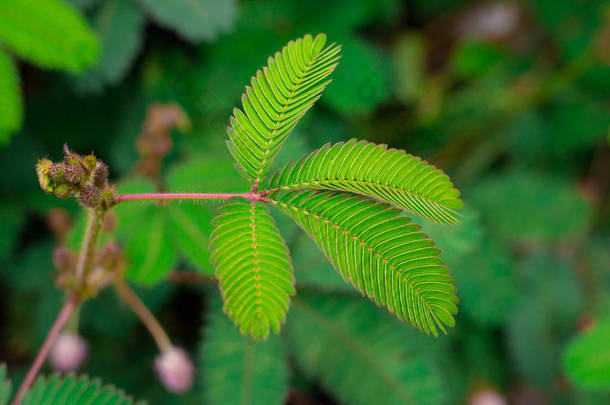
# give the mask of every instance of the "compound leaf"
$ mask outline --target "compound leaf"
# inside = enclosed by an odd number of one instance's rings
[[[418,231],[420,227],[413,223],[398,210],[388,205],[358,195],[325,191],[292,191],[272,197],[272,203],[296,221],[314,240],[340,274],[360,292],[379,305],[385,306],[400,319],[407,320],[417,328],[428,334],[438,335],[437,328],[445,332],[445,326],[452,326],[456,323],[453,317],[457,310],[456,290],[448,271],[439,257],[439,251],[425,234]]]
[[[432,165],[399,149],[388,149],[386,145],[381,145],[353,139],[347,142],[340,142],[333,145],[327,144],[294,164],[290,164],[273,176],[270,182],[270,189],[288,190],[312,188],[352,192],[386,202],[414,214],[438,223],[453,223],[457,222],[455,209],[463,208],[463,204],[459,198],[459,191],[455,188],[447,175]]]
[[[226,32],[232,28],[236,13],[236,0],[174,0],[170,1],[162,0],[138,0],[158,23],[174,30],[183,37],[191,42],[210,41],[215,40],[219,33]]]
[[[60,0],[2,0],[0,4],[0,41],[6,45],[20,57],[26,60],[44,67],[75,72],[81,72],[98,58],[98,40],[88,27],[84,19],[71,6]]]
[[[340,398],[342,403],[355,405],[382,404],[394,405],[403,404],[440,404],[442,399],[442,389],[439,377],[431,361],[420,353],[426,337],[420,334],[414,335],[406,332],[413,332],[383,316],[377,309],[355,297],[340,295],[325,295],[300,292],[295,301],[287,326],[289,340],[299,366],[311,377],[318,379],[325,388]]]
[[[252,204],[248,202],[231,202],[219,208],[220,214],[213,220],[214,230],[211,236],[212,261],[216,269],[216,273],[223,298],[225,311],[244,335],[249,334],[255,339],[267,339],[270,329],[277,334],[289,308],[290,296],[295,294],[293,270],[287,247],[265,205],[258,203]]]
[[[325,47],[326,37],[323,33],[314,38],[310,35],[290,42],[268,60],[268,65],[256,73],[242,97],[242,110],[234,109],[228,130],[229,139],[228,148],[236,160],[243,174],[257,184],[262,180],[285,140],[301,118],[321,95],[326,85],[331,81],[326,79],[335,69],[339,55],[340,47],[334,44]]]
[[[135,403],[132,398],[128,396],[122,391],[110,385],[103,386],[99,379],[92,380],[85,376],[78,377],[72,373],[63,377],[58,374],[55,374],[50,377],[39,377],[24,397],[21,405],[65,404],[77,405],[94,404],[100,403],[118,405],[131,405]]]
[[[148,215],[143,215],[135,226],[127,245],[128,264],[126,275],[131,280],[146,284],[152,284],[166,277],[171,270],[176,260],[176,256],[175,251],[166,228],[168,220],[168,210],[164,208],[151,207],[147,211]]]
[[[282,405],[288,389],[288,367],[285,357],[285,352],[282,341],[278,336],[272,335],[264,342],[254,342],[240,334],[220,311],[220,305],[213,304],[204,332],[199,358],[200,368],[202,372],[201,379],[205,403],[213,405],[238,405],[242,404],[259,405]]]
[[[132,0],[108,0],[96,12],[94,19],[94,26],[101,43],[101,54],[98,63],[82,77],[77,78],[76,84],[80,89],[98,91],[106,84],[116,84],[125,76],[141,46],[145,21],[143,14]]]

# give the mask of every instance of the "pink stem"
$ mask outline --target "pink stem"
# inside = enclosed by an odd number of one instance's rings
[[[21,402],[25,394],[33,382],[38,372],[46,359],[51,348],[57,337],[75,309],[78,305],[78,298],[75,296],[70,296],[65,302],[45,340],[20,387],[11,405],[20,405]]]
[[[267,198],[261,193],[250,192],[248,193],[155,193],[133,194],[123,194],[117,196],[116,201],[118,203],[125,201],[148,200],[183,200],[188,199],[192,200],[213,199],[229,199],[235,197],[239,197],[254,201],[267,201]]]

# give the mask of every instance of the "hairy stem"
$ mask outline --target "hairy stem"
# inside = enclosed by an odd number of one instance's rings
[[[135,313],[151,334],[161,352],[170,349],[172,345],[168,336],[161,325],[146,306],[124,280],[122,279],[115,281],[114,286],[119,295]]]
[[[46,359],[51,348],[57,337],[75,309],[78,307],[79,301],[78,297],[75,295],[71,295],[65,302],[45,340],[20,387],[11,405],[20,405],[25,394],[31,385],[42,365]]]
[[[239,197],[254,201],[259,201],[263,202],[269,200],[265,197],[265,193],[250,192],[248,193],[155,193],[133,194],[126,194],[118,195],[116,199],[116,203],[127,201],[158,200],[156,201],[169,200],[198,200],[221,199],[221,200],[228,199],[235,197]]]
[[[106,210],[101,210],[90,208],[88,210],[88,218],[87,225],[80,251],[75,273],[76,279],[80,286],[86,273],[89,271],[95,251],[95,247],[97,242],[101,225]]]

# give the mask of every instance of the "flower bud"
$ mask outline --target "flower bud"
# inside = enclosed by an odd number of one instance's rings
[[[188,355],[183,349],[176,347],[173,347],[160,353],[155,360],[155,367],[159,378],[165,388],[170,392],[180,393],[188,391],[192,386],[194,375],[194,367]]]
[[[53,192],[55,196],[61,199],[66,199],[72,196],[73,194],[74,188],[70,184],[62,183],[63,184],[58,184],[55,188],[54,186]]]
[[[68,332],[63,331],[57,338],[52,348],[49,356],[50,362],[54,369],[65,372],[74,371],[81,367],[87,355],[88,350],[86,341],[81,336]]]
[[[489,389],[484,389],[475,393],[471,398],[469,404],[472,405],[507,405],[507,400],[501,395],[497,392]]]
[[[64,175],[67,182],[72,183],[70,184],[78,185],[86,181],[86,175],[84,170],[80,164],[76,163],[77,164],[67,165],[64,171]]]
[[[49,228],[55,235],[60,240],[64,238],[70,230],[72,226],[71,220],[69,215],[67,211],[63,209],[59,208],[54,208],[49,210],[46,216],[46,223]]]
[[[107,165],[103,161],[98,161],[96,166],[92,173],[92,180],[94,185],[98,188],[102,188],[106,183],[108,176],[109,170]]]
[[[51,184],[51,180],[50,176],[49,171],[52,165],[51,161],[45,158],[46,159],[39,159],[36,165],[36,170],[39,182],[41,187],[45,192],[49,193],[53,192],[53,188]]]
[[[73,257],[71,253],[67,247],[61,246],[54,249],[52,257],[53,259],[53,264],[56,269],[60,271],[66,272],[70,270],[72,266],[73,262]]]
[[[120,262],[122,257],[121,252],[120,246],[114,241],[110,241],[103,246],[99,251],[97,257],[97,263],[102,267],[107,270],[114,270]]]
[[[65,181],[65,175],[66,165],[63,163],[53,163],[49,169],[49,174],[52,180],[56,181],[57,182],[61,182]]]
[[[101,194],[99,190],[95,187],[90,185],[85,185],[82,189],[79,194],[79,200],[81,204],[85,207],[92,208],[98,207],[101,202]]]

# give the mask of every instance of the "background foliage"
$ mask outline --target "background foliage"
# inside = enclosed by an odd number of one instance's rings
[[[14,387],[20,380],[60,306],[61,293],[52,288],[51,251],[58,244],[74,245],[82,219],[75,203],[42,194],[32,168],[37,157],[60,158],[64,141],[77,152],[93,151],[109,165],[120,192],[148,192],[159,186],[134,173],[139,154],[135,144],[151,102],[177,102],[191,118],[191,132],[173,131],[171,153],[164,159],[160,182],[171,191],[241,191],[248,184],[236,174],[224,142],[229,118],[245,85],[270,54],[292,39],[320,31],[342,46],[342,58],[323,97],[285,142],[275,168],[324,144],[354,137],[405,149],[446,170],[463,193],[466,206],[459,227],[419,222],[442,250],[441,257],[451,269],[461,298],[455,327],[439,339],[429,338],[353,293],[308,239],[280,214],[272,212],[293,256],[298,291],[282,334],[256,344],[238,334],[225,316],[220,316],[217,292],[205,286],[162,281],[176,269],[211,275],[210,255],[197,247],[208,245],[214,211],[213,203],[134,204],[117,207],[117,230],[103,237],[118,239],[128,254],[127,275],[176,341],[197,356],[199,382],[189,394],[172,396],[153,381],[154,344],[132,314],[108,291],[84,305],[81,315],[81,334],[87,338],[91,351],[83,372],[118,386],[136,398],[164,404],[274,404],[467,403],[484,390],[496,391],[513,403],[599,404],[609,402],[610,230],[610,98],[610,9],[607,2],[570,0],[490,1],[428,0],[281,1],[39,0],[6,0],[0,3],[0,358],[7,363]],[[53,222],[58,207],[68,213],[74,226],[68,235]],[[0,375],[0,404],[4,392]]]

